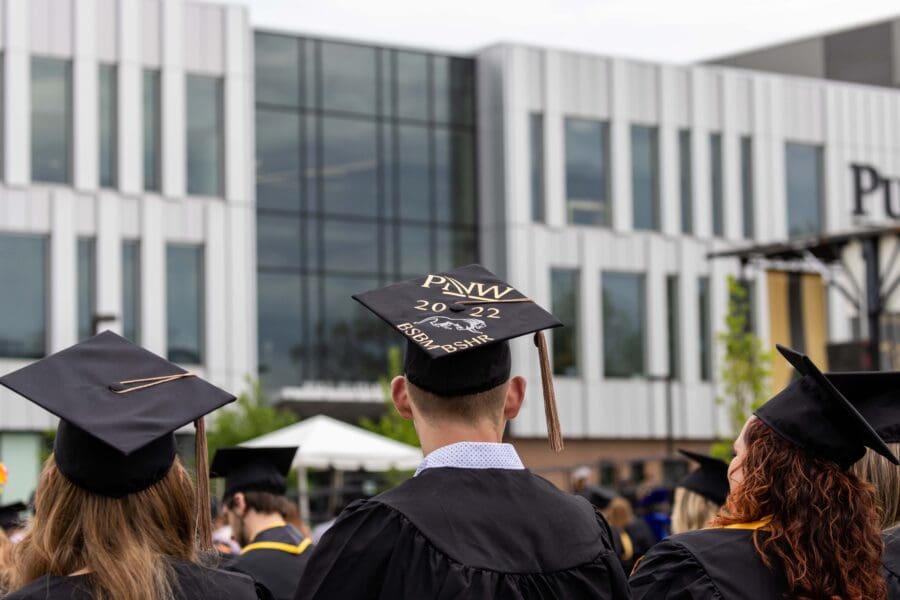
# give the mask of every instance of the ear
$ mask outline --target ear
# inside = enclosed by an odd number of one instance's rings
[[[243,516],[247,512],[247,507],[245,497],[242,492],[236,492],[233,497],[233,501],[234,507],[233,512],[239,516]]]
[[[518,415],[525,397],[526,385],[526,380],[520,376],[516,376],[510,379],[507,389],[506,398],[504,404],[504,419],[509,420],[513,419]]]
[[[411,421],[413,417],[412,407],[408,391],[407,381],[404,376],[397,376],[391,382],[391,399],[400,416]]]

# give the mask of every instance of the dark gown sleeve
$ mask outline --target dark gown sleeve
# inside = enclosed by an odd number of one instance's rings
[[[335,523],[325,534],[313,550],[297,588],[294,600],[357,599],[379,598],[386,567],[393,552],[394,544],[401,527],[399,513],[377,502],[358,501],[348,506]]]
[[[666,539],[654,546],[637,564],[629,580],[634,600],[646,599],[651,600],[723,600],[723,597],[703,567],[689,551],[679,544]]]

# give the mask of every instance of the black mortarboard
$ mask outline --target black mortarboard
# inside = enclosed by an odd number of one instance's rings
[[[227,498],[238,492],[262,491],[284,496],[287,488],[286,479],[297,451],[298,447],[236,447],[219,449],[214,456],[210,472],[211,477],[225,477],[225,491],[223,497]]]
[[[696,493],[714,502],[719,505],[723,505],[729,492],[728,471],[728,463],[717,458],[685,450],[679,449],[680,454],[700,464],[699,468],[689,473],[677,483],[675,487],[681,487]]]
[[[576,494],[588,500],[591,504],[600,510],[605,510],[609,505],[619,494],[614,490],[605,486],[593,485],[587,485]]]
[[[181,427],[234,400],[233,396],[151,352],[107,331],[0,378],[0,384],[22,395],[60,418],[54,446],[55,462],[61,473],[74,484],[102,496],[119,497],[145,489],[162,479],[173,464],[176,451],[174,432]]]
[[[4,530],[20,526],[23,522],[20,514],[27,509],[27,505],[21,502],[16,502],[14,503],[0,506],[0,528],[4,529]]]
[[[407,338],[404,366],[406,378],[415,386],[444,397],[468,395],[488,390],[507,381],[510,375],[511,363],[508,340],[534,332],[541,359],[542,380],[551,444],[557,450],[562,448],[545,339],[541,330],[562,326],[561,322],[526,296],[480,265],[470,265],[437,274],[432,274],[352,296]]]
[[[826,377],[841,393],[845,395],[886,444],[900,442],[900,371],[891,372],[841,372],[825,373]]]
[[[872,427],[848,399],[813,363],[809,357],[779,345],[777,350],[791,363],[801,376],[753,413],[786,440],[811,454],[834,462],[845,470],[865,454],[866,447],[871,448],[897,465],[897,459]],[[847,393],[853,395],[853,389],[846,389]]]

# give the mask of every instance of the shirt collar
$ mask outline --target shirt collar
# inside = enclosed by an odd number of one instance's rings
[[[423,471],[430,468],[440,468],[444,467],[470,469],[499,469],[524,470],[525,468],[515,449],[511,444],[503,443],[473,442],[459,442],[436,449],[426,456],[416,471],[415,475],[419,475]]]

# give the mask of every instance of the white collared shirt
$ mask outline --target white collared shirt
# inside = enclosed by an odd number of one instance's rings
[[[459,442],[436,449],[426,456],[415,472],[416,476],[426,469],[446,467],[468,469],[500,469],[521,470],[525,468],[512,444],[502,443],[474,442]]]

